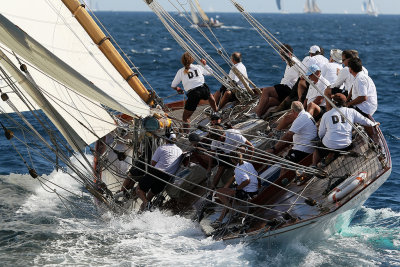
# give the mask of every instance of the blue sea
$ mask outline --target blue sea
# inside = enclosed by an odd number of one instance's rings
[[[400,132],[397,124],[400,118],[400,35],[400,16],[328,15],[284,14],[255,14],[256,18],[282,42],[291,44],[297,57],[303,58],[311,45],[317,44],[323,47],[328,55],[331,48],[357,49],[364,64],[375,83],[378,91],[379,107],[374,117],[380,124],[392,154],[393,170],[391,177],[363,205],[352,220],[344,218],[345,224],[337,233],[322,240],[301,243],[295,240],[279,247],[267,243],[231,245],[205,237],[196,223],[185,218],[156,211],[138,215],[134,213],[120,216],[99,213],[94,206],[94,201],[81,185],[43,160],[36,164],[37,170],[50,188],[55,188],[50,182],[60,185],[68,191],[58,188],[51,190],[30,177],[24,165],[2,134],[0,140],[0,266],[206,266],[400,266],[400,168]],[[98,16],[119,44],[161,97],[169,97],[167,101],[178,100],[170,86],[176,72],[180,67],[180,57],[183,51],[164,28],[156,16],[151,13],[117,12],[97,12]],[[222,13],[219,18],[226,26],[212,30],[220,43],[212,36],[210,40],[229,54],[235,51],[241,52],[251,80],[261,87],[279,83],[285,68],[284,63],[273,50],[240,15]],[[180,17],[176,16],[209,54],[227,70],[227,66],[219,56],[216,50]],[[218,82],[209,76],[206,81],[214,92],[219,88]],[[59,192],[64,198],[58,197]]]

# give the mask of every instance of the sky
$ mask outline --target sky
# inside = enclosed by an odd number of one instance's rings
[[[98,10],[117,11],[150,11],[149,7],[145,4],[143,0],[80,0],[85,1],[94,8]],[[317,3],[323,13],[332,13],[341,14],[345,13],[354,14],[358,14],[362,13],[361,7],[364,0],[317,0]],[[279,12],[276,5],[275,0],[235,0],[239,3],[249,12],[275,13]],[[200,4],[206,12],[238,12],[229,0],[199,0]],[[374,0],[375,4],[377,6],[379,14],[400,14],[400,0]],[[306,0],[282,0],[285,10],[290,13],[302,13],[305,1]],[[170,3],[171,2],[175,4],[179,3],[185,3],[189,0],[158,0],[163,7],[169,11],[177,11]]]

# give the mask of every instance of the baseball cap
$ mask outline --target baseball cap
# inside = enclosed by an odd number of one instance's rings
[[[316,45],[314,45],[310,47],[309,53],[315,54],[317,52],[321,52],[320,47]]]
[[[333,49],[330,51],[330,55],[334,61],[338,63],[342,63],[342,53],[343,51],[339,49]]]
[[[318,65],[314,64],[310,66],[306,74],[308,76],[309,76],[318,71],[320,71],[320,69]]]
[[[168,140],[173,140],[177,138],[175,133],[171,132],[170,133],[166,133],[165,136]]]
[[[200,142],[201,139],[199,135],[195,133],[190,133],[188,137],[188,140],[191,142]]]

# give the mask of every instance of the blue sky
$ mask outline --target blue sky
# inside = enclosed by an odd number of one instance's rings
[[[146,5],[143,0],[84,0],[88,3],[92,2],[92,6],[99,10],[132,11],[149,11],[149,9]],[[316,0],[323,13],[336,13],[340,14],[347,13],[361,13],[361,8],[363,0]],[[275,0],[236,0],[244,6],[247,11],[254,12],[259,12],[274,13],[278,12],[276,5]],[[198,0],[206,12],[237,12],[229,0]],[[400,14],[400,0],[374,0],[375,4],[377,7],[380,14]],[[302,13],[305,1],[306,0],[283,0],[285,8],[289,13]],[[186,4],[187,0],[158,0],[167,10],[172,11],[176,10],[169,2],[176,4],[179,2]]]

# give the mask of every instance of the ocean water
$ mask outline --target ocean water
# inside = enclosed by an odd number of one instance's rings
[[[324,47],[327,52],[332,48],[357,49],[378,90],[379,107],[374,117],[379,121],[392,155],[393,169],[391,177],[363,205],[352,220],[343,217],[345,224],[337,233],[323,240],[301,243],[294,241],[278,247],[265,243],[231,245],[205,237],[196,223],[184,218],[156,211],[138,215],[133,213],[115,217],[110,214],[101,214],[95,207],[89,194],[67,174],[57,171],[45,161],[37,162],[37,170],[47,186],[42,186],[28,175],[26,169],[3,136],[0,139],[0,266],[56,266],[60,265],[81,266],[244,266],[400,266],[400,206],[399,185],[400,134],[397,124],[399,120],[400,58],[400,16],[385,16],[373,17],[353,15],[256,14],[256,18],[281,41],[292,45],[297,56],[302,59],[310,46],[316,44]],[[174,94],[170,84],[180,64],[181,49],[170,36],[153,13],[99,12],[98,16],[161,97],[167,97]],[[224,49],[229,53],[241,51],[250,78],[260,87],[279,83],[285,68],[284,63],[239,14],[221,14],[220,20],[227,26],[213,30]],[[187,27],[198,41],[224,68],[228,68],[206,40],[200,39],[194,29]],[[213,91],[219,88],[218,82],[208,77],[207,82]],[[57,189],[52,183],[62,186]],[[169,101],[178,100],[172,96]]]

